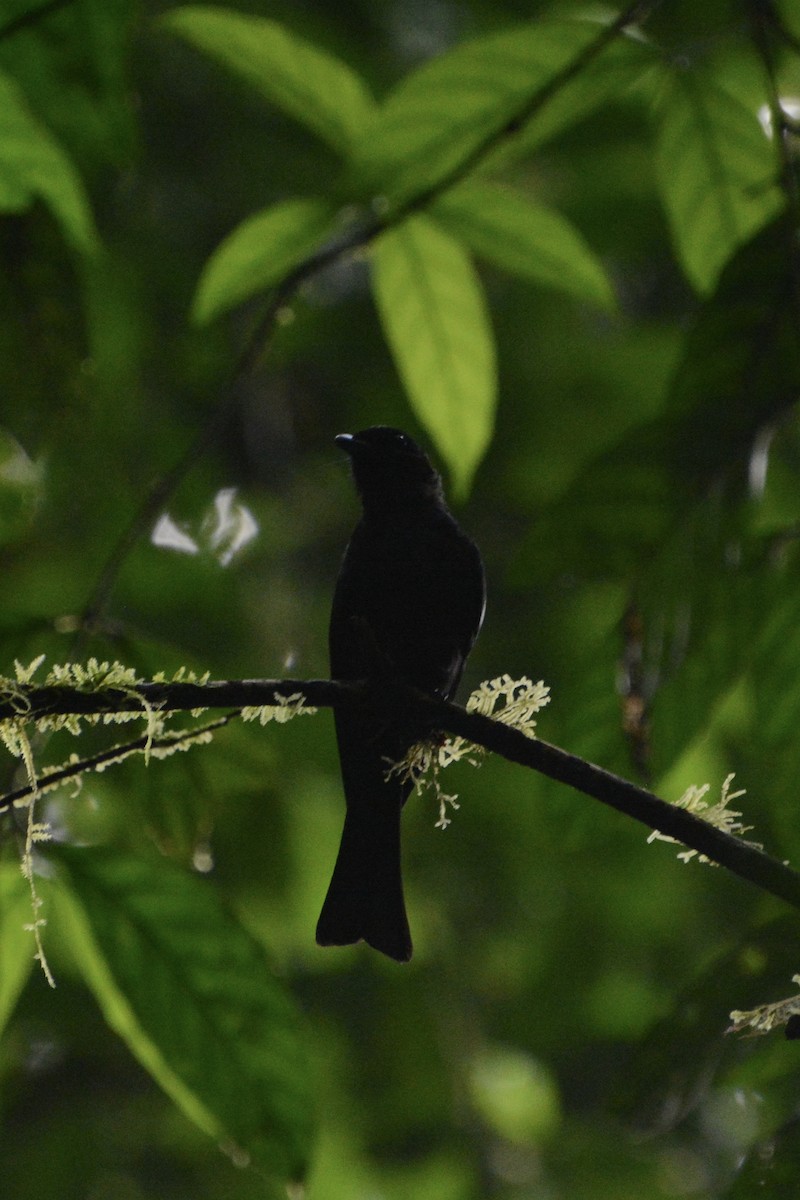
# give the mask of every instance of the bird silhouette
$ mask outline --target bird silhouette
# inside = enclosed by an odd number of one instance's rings
[[[462,531],[446,506],[440,477],[419,445],[403,431],[378,425],[354,434],[339,435],[335,442],[349,457],[363,512],[347,547],[336,584],[329,629],[331,678],[338,680],[374,679],[381,670],[424,692],[449,699],[453,696],[484,616],[485,584],[481,555],[472,540]],[[340,707],[335,710],[335,725],[347,810],[338,856],[316,930],[320,945],[346,945],[362,940],[395,960],[408,961],[413,950],[405,908],[401,869],[400,817],[412,783],[388,772],[428,730],[372,710]]]

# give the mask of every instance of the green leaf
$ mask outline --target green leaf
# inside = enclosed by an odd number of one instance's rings
[[[757,430],[786,410],[800,389],[800,339],[794,314],[794,272],[795,235],[791,223],[782,216],[742,247],[723,270],[715,295],[704,303],[686,337],[684,354],[675,374],[669,400],[674,425],[672,458],[689,474],[694,474],[704,489],[715,472],[727,465],[742,465],[749,457]]]
[[[306,1168],[312,1123],[310,1087],[295,1011],[283,988],[269,970],[263,949],[222,905],[208,882],[186,873],[163,860],[153,861],[108,849],[84,849],[51,844],[47,853],[64,869],[51,902],[63,924],[64,937],[108,1021],[154,1078],[190,1118],[227,1147],[239,1162],[245,1159],[282,1178],[300,1178]]]
[[[464,496],[491,437],[496,399],[496,376],[494,342],[483,291],[470,259],[460,245],[428,218],[416,217],[383,234],[374,245],[373,286],[382,324],[410,402],[449,467],[456,492]]]
[[[552,94],[508,147],[491,156],[487,165],[491,168],[504,161],[516,161],[529,156],[543,144],[549,142],[610,103],[628,102],[639,112],[641,103],[638,87],[647,78],[654,63],[660,61],[658,48],[630,29],[609,44],[566,83]]]
[[[25,928],[34,920],[32,900],[29,884],[23,876],[18,864],[2,863],[0,867],[0,1035],[4,1029],[33,965],[36,949],[31,932]]]
[[[68,158],[48,132],[30,112],[21,89],[9,76],[0,71],[0,210],[16,212],[28,207],[37,196],[45,202],[61,225],[67,238],[76,250],[86,254],[96,250],[96,235],[92,217],[80,178]]]
[[[800,13],[794,0],[778,0],[777,8],[779,12],[782,26],[795,38],[800,39]]]
[[[8,0],[0,5],[1,21],[12,8],[20,15],[27,9],[31,24],[17,36],[0,37],[0,69],[7,69],[24,92],[38,120],[68,148],[71,156],[96,178],[110,167],[118,172],[132,169],[138,146],[135,124],[142,114],[132,99],[130,66],[131,44],[138,15],[129,0],[82,0],[78,3],[61,3],[51,16],[31,0]]]
[[[687,276],[699,292],[706,293],[713,289],[721,269],[734,252],[778,211],[782,199],[776,183],[776,162],[774,149],[758,122],[757,116],[734,97],[697,73],[684,70],[664,75],[664,85],[656,108],[658,120],[657,161],[659,182],[677,251]]]
[[[462,44],[404,78],[376,112],[354,150],[353,185],[362,192],[383,194],[396,205],[441,183],[510,123],[526,117],[525,108],[557,75],[603,33],[603,27],[591,22],[567,21],[536,21]]]
[[[474,252],[510,272],[568,293],[612,310],[615,304],[613,292],[603,267],[577,230],[559,213],[510,190],[489,184],[468,183],[453,189],[437,200],[433,212],[442,223],[466,242]]]
[[[275,284],[322,240],[330,226],[333,215],[332,207],[321,200],[301,199],[277,204],[246,219],[216,249],[206,264],[198,285],[192,308],[192,317],[197,324],[205,324],[231,308]]]
[[[226,67],[341,153],[347,153],[353,141],[364,129],[374,103],[363,80],[344,63],[272,20],[245,15],[212,6],[193,5],[174,10],[163,17],[162,24]]]

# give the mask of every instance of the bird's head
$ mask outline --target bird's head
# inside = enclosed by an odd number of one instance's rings
[[[399,430],[388,426],[374,426],[353,434],[340,434],[335,439],[336,444],[350,456],[355,483],[366,508],[373,504],[390,505],[395,501],[401,504],[422,500],[440,500],[442,495],[441,478],[422,449],[410,436]]]

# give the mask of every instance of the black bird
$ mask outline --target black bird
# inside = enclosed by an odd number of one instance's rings
[[[329,629],[331,678],[338,680],[372,679],[383,670],[428,693],[452,698],[482,621],[485,604],[484,572],[479,550],[458,525],[445,504],[440,477],[421,448],[404,432],[380,425],[334,439],[348,455],[364,511],[345,553],[336,586]],[[413,950],[403,899],[400,845],[400,814],[412,784],[385,774],[428,730],[410,728],[376,713],[336,709],[335,724],[346,802],[345,822],[337,860],[316,931],[320,945],[346,945],[362,940],[397,961],[408,961]]]

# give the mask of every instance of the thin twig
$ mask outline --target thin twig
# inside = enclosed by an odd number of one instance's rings
[[[663,0],[638,0],[602,29],[601,33],[578,54],[523,102],[518,109],[507,118],[499,129],[492,131],[444,176],[393,211],[386,221],[387,228],[428,205],[460,182],[481,164],[502,142],[515,136],[567,85],[583,71],[627,28],[648,16]]]
[[[137,753],[179,749],[184,742],[188,745],[197,740],[199,734],[212,733],[242,715],[238,709],[201,727],[165,734],[159,737],[152,738],[147,734],[125,743],[118,744],[87,758],[76,760],[53,770],[46,770],[37,778],[36,787],[29,784],[21,787],[0,797],[0,812],[7,809],[32,796],[62,786],[71,780]]]

